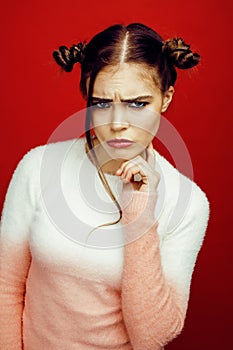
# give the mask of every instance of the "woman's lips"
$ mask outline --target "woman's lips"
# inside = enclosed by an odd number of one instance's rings
[[[108,146],[115,148],[125,148],[131,146],[134,142],[128,139],[125,139],[122,138],[118,139],[114,139],[107,141]]]

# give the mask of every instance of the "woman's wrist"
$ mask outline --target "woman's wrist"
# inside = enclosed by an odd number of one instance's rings
[[[155,221],[155,207],[157,199],[157,192],[145,192],[135,191],[123,191],[121,199],[122,209],[122,215],[124,223],[128,223],[133,221],[142,219],[147,221],[150,220]]]

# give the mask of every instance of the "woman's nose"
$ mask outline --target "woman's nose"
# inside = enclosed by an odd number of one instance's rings
[[[118,130],[126,129],[129,127],[129,123],[127,119],[127,114],[123,107],[119,104],[115,104],[112,110],[111,121],[111,129],[115,131],[120,131]]]

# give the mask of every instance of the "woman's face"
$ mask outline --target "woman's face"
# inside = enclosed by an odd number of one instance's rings
[[[173,87],[163,95],[153,80],[148,69],[148,73],[140,64],[128,64],[124,63],[119,67],[107,67],[98,74],[94,83],[92,99],[92,122],[98,141],[105,150],[111,159],[121,159],[126,160],[131,159],[142,153],[145,149],[152,141],[158,130],[160,119],[160,113],[165,111],[172,98],[173,91]]]

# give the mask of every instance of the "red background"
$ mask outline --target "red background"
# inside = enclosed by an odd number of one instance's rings
[[[146,0],[142,1],[132,0],[118,0],[113,3],[104,0],[82,2],[71,0],[67,1],[55,0],[27,0],[19,1],[13,0],[6,2],[2,1],[0,6],[1,46],[0,64],[1,76],[1,96],[0,113],[1,117],[0,160],[1,182],[0,187],[0,207],[2,205],[6,190],[16,164],[26,151],[35,146],[45,143],[55,128],[66,118],[85,106],[78,89],[79,70],[77,66],[71,74],[61,73],[51,57],[51,52],[62,44],[71,45],[79,40],[88,39],[107,26],[117,22],[126,23],[138,21],[153,27],[166,39],[171,36],[181,36],[201,54],[202,58],[200,66],[192,71],[180,71],[174,101],[166,115],[182,136],[189,150],[193,163],[195,180],[207,194],[211,204],[211,216],[205,242],[199,255],[193,279],[189,307],[185,327],[181,335],[166,347],[170,350],[227,349],[230,345],[230,327],[232,323],[232,282],[230,253],[233,240],[230,225],[230,205],[232,197],[230,170],[232,123],[231,103],[233,98],[231,93],[232,71],[232,0],[214,2],[210,0],[183,1],[164,1]]]

